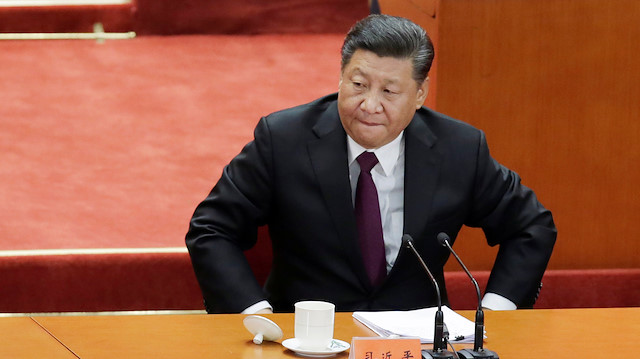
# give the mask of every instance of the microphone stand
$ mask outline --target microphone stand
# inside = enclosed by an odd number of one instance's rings
[[[454,359],[454,354],[447,350],[447,345],[444,336],[444,324],[443,313],[441,307],[441,296],[439,286],[435,278],[413,245],[413,241],[410,235],[405,234],[402,238],[405,247],[409,248],[418,259],[426,273],[427,273],[433,284],[437,294],[437,310],[435,314],[433,349],[426,349],[422,350],[422,354],[423,358]]]
[[[477,282],[459,257],[449,243],[449,236],[445,233],[441,232],[437,236],[438,241],[444,246],[447,247],[461,266],[467,275],[471,280],[475,287],[478,299],[478,304],[475,317],[475,323],[474,346],[473,350],[469,349],[465,349],[458,351],[458,357],[465,359],[500,359],[496,352],[483,348],[484,326],[484,313],[482,309],[481,293]]]

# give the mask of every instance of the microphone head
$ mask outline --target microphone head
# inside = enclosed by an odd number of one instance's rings
[[[450,240],[449,236],[445,233],[444,232],[440,232],[439,234],[438,232],[437,239],[438,241],[442,246],[447,247],[447,244],[450,244]]]
[[[411,236],[408,234],[404,234],[402,237],[402,246],[408,248],[413,245],[413,240]]]

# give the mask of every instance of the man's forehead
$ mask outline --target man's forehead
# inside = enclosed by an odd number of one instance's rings
[[[342,69],[341,76],[355,76],[359,75],[368,78],[374,78],[381,79],[386,83],[393,83],[404,82],[407,77],[413,78],[413,63],[412,58],[389,56],[381,56],[371,51],[358,49],[353,55],[348,63]]]
[[[358,75],[362,76],[366,78],[369,78],[375,75],[379,75],[379,73],[377,72],[369,71],[366,69],[361,68],[356,66],[352,69],[351,74],[354,75]],[[399,82],[401,82],[401,78],[398,76],[383,76],[382,81],[385,83],[391,84]]]
[[[381,60],[385,60],[397,62],[405,62],[413,64],[413,58],[410,56],[407,57],[403,56],[381,55],[373,51],[368,50],[364,49],[357,49],[351,56],[348,60],[344,65],[346,67],[353,64],[355,59],[362,59],[364,58],[368,60],[376,59]]]

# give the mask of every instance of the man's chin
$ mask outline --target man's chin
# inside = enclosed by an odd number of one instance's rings
[[[368,149],[375,149],[380,147],[385,144],[382,136],[359,136],[358,138],[354,138],[355,141],[360,145]]]

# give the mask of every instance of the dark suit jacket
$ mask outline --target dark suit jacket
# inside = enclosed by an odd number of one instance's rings
[[[434,305],[436,301],[432,286],[416,259],[405,249],[401,249],[395,264],[384,283],[379,288],[372,288],[368,281],[359,249],[348,171],[346,134],[340,122],[337,109],[337,95],[333,94],[305,105],[275,113],[261,119],[255,130],[255,138],[224,169],[222,176],[210,194],[195,210],[186,240],[194,268],[209,312],[238,312],[263,299],[268,299],[276,311],[291,311],[296,300],[322,299],[335,303],[338,311],[412,309]],[[446,294],[442,272],[449,253],[435,241],[437,233],[444,231],[454,240],[462,225],[482,227],[490,244],[501,246],[486,290],[506,297],[521,307],[532,305],[556,238],[556,232],[551,213],[540,204],[531,190],[520,184],[519,176],[495,161],[490,155],[483,133],[471,126],[422,107],[405,131],[405,172],[404,233],[412,235],[416,247],[441,283],[446,304]],[[257,226],[268,225],[274,254],[272,270],[264,288],[259,287],[242,252],[255,244]]]

